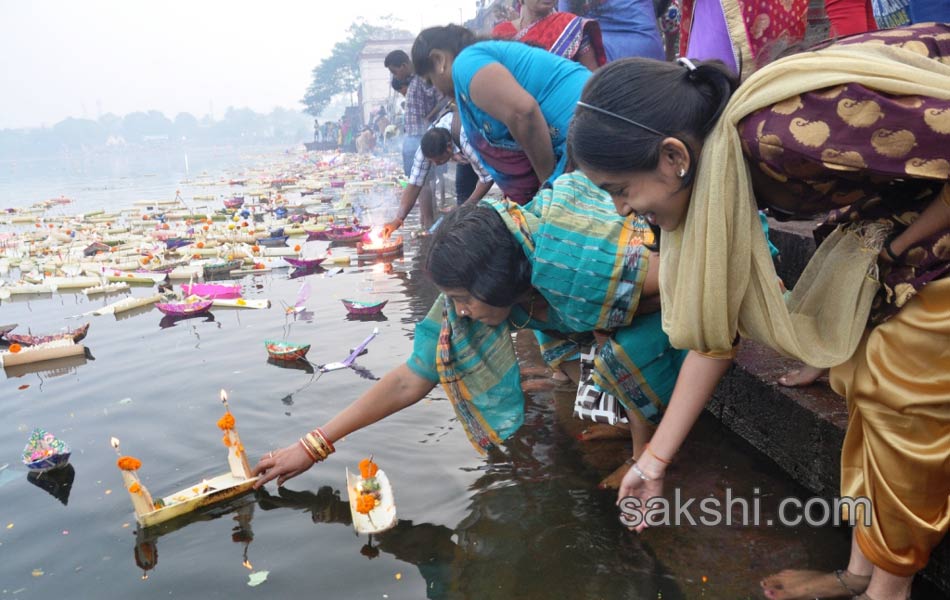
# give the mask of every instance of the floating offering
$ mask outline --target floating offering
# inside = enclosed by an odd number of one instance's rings
[[[112,283],[121,282],[147,284],[152,285],[163,282],[167,278],[167,274],[163,273],[143,272],[132,272],[108,269],[104,271],[105,278]]]
[[[346,308],[349,314],[359,316],[368,316],[380,314],[389,300],[385,300],[380,302],[364,302],[348,299],[343,299],[342,302]]]
[[[389,239],[384,239],[379,235],[374,233],[370,233],[370,242],[358,243],[356,247],[357,255],[357,259],[362,260],[366,260],[397,255],[403,253],[403,240],[402,236]]]
[[[208,299],[233,299],[240,298],[242,289],[240,284],[232,284],[199,283],[197,284],[185,284],[181,285],[184,295],[189,296],[193,295]]]
[[[243,309],[263,309],[270,308],[271,304],[270,300],[264,299],[248,299],[239,297],[237,298],[224,299],[218,298],[212,300],[212,307],[221,307]]]
[[[52,434],[41,428],[35,428],[32,433],[23,451],[23,464],[32,471],[42,472],[65,466],[68,462],[71,450],[67,443],[57,438]]]
[[[252,477],[245,451],[235,426],[235,420],[228,407],[226,393],[222,389],[221,399],[226,411],[217,424],[224,433],[223,442],[228,449],[227,459],[230,471],[181,490],[155,501],[138,476],[138,471],[142,464],[139,460],[130,456],[122,456],[119,450],[119,439],[112,437],[111,444],[119,455],[117,465],[121,471],[125,486],[131,498],[137,522],[143,527],[149,527],[241,495],[251,490],[258,477]]]
[[[303,360],[311,347],[309,344],[300,344],[283,341],[265,340],[264,344],[270,358],[281,361],[294,361]]]
[[[379,332],[378,328],[374,328],[373,332],[356,347],[351,352],[349,356],[340,362],[334,362],[323,365],[319,368],[324,372],[327,372],[351,367],[358,356],[362,354],[370,342],[377,336]]]
[[[235,197],[230,199],[225,199],[223,202],[226,208],[234,209],[241,208],[244,203],[244,197]]]
[[[284,260],[293,267],[303,269],[313,269],[320,265],[325,259],[324,257],[309,259],[285,257]]]
[[[357,533],[373,534],[388,530],[397,523],[396,509],[391,485],[385,473],[369,458],[359,462],[360,475],[355,475],[346,470],[347,491],[352,517],[353,526]]]
[[[289,306],[285,304],[285,312],[288,314],[298,314],[302,312],[306,309],[305,305],[311,294],[311,288],[309,282],[306,282],[301,285],[297,297],[293,306]]]
[[[111,294],[126,291],[130,289],[128,283],[124,282],[99,285],[83,289],[83,294],[87,296],[93,296],[99,294]]]
[[[241,260],[230,260],[225,262],[206,264],[203,268],[203,275],[205,279],[212,279],[216,277],[220,278],[224,278],[228,276],[230,272],[242,266],[244,262]]]
[[[77,344],[71,339],[63,339],[28,347],[24,347],[17,343],[11,344],[7,351],[0,353],[0,367],[9,367],[86,354],[85,348],[82,344]]]
[[[136,297],[126,298],[89,313],[98,316],[109,314],[119,314],[137,308],[154,304],[161,300],[161,294],[153,294],[153,295],[142,297]]]
[[[213,303],[213,300],[198,300],[190,301],[193,296],[183,302],[178,302],[156,303],[156,307],[164,314],[177,317],[182,316],[190,316],[199,315],[209,311]]]
[[[87,323],[77,328],[64,333],[39,336],[21,334],[7,333],[0,335],[0,337],[4,337],[13,344],[18,344],[21,346],[34,346],[60,340],[70,340],[74,342],[79,342],[85,338],[91,323]]]

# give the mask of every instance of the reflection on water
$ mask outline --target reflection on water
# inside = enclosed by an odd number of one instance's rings
[[[75,478],[75,470],[72,464],[68,464],[63,467],[43,472],[31,471],[27,476],[27,481],[45,491],[59,501],[64,505],[68,504],[69,495]]]

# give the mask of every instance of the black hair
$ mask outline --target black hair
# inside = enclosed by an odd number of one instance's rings
[[[392,89],[398,92],[403,88],[407,86],[407,83],[403,80],[396,78],[392,78],[391,85]]]
[[[442,156],[450,146],[452,140],[450,132],[446,129],[441,127],[436,127],[428,130],[423,136],[420,141],[420,148],[424,156],[429,159]]]
[[[411,51],[412,59],[416,73],[421,76],[425,76],[433,70],[433,64],[429,55],[431,51],[436,49],[446,51],[456,56],[466,47],[478,41],[474,33],[468,29],[454,24],[444,26],[438,26],[425,29],[420,32],[414,41]]]
[[[444,217],[427,250],[424,262],[424,269],[435,284],[442,288],[458,288],[467,290],[473,297],[492,306],[499,307],[513,306],[519,298],[531,289],[531,264],[518,241],[514,238],[498,213],[488,205],[479,204],[474,206],[464,205]]]
[[[695,61],[695,71],[680,64],[641,58],[628,58],[609,63],[594,73],[583,89],[580,101],[632,120],[681,140],[685,144],[692,159],[689,172],[683,179],[684,187],[691,182],[696,168],[694,145],[701,143],[717,122],[738,84],[738,77],[719,60]],[[582,169],[586,166],[605,172],[635,172],[655,169],[659,163],[664,136],[602,113],[579,106],[576,110],[569,130],[568,143],[570,155]]]
[[[400,66],[409,63],[410,61],[409,55],[403,50],[393,50],[384,58],[384,66],[387,68]]]

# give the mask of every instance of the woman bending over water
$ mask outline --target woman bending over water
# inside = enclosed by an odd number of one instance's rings
[[[638,496],[642,501],[661,494],[664,473],[730,362],[739,333],[817,367],[831,367],[831,386],[848,400],[849,422],[842,451],[841,497],[869,497],[873,507],[870,527],[859,518],[853,530],[848,569],[834,573],[786,571],[761,582],[766,596],[774,599],[855,596],[877,600],[904,600],[915,573],[923,567],[950,525],[950,269],[950,164],[946,157],[950,131],[950,25],[928,24],[855,36],[831,46],[782,59],[758,71],[736,90],[734,78],[717,63],[666,63],[637,59],[608,64],[586,86],[571,129],[570,151],[580,167],[597,185],[611,194],[620,215],[639,214],[662,229],[660,282],[664,329],[675,346],[690,349],[667,410],[650,444],[652,449],[625,478],[618,496]],[[831,210],[817,234],[821,245],[785,304],[756,214],[756,202],[782,216],[805,217]]]

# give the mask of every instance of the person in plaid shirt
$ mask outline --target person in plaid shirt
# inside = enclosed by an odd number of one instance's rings
[[[396,50],[389,53],[383,62],[395,81],[409,82],[406,95],[405,126],[405,135],[402,148],[403,167],[405,176],[410,175],[414,158],[422,137],[440,109],[442,97],[440,92],[415,75],[408,55],[403,50]],[[423,227],[430,226],[434,218],[433,201],[433,191],[431,186],[425,186],[420,195]]]

